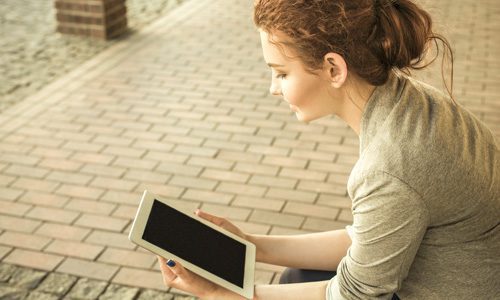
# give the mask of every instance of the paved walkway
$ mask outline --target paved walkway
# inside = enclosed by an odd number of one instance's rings
[[[280,100],[267,95],[270,74],[262,59],[258,35],[251,22],[251,1],[199,0],[188,2],[131,38],[118,43],[61,79],[0,114],[0,290],[25,288],[55,299],[69,298],[90,281],[101,285],[100,294],[104,299],[116,289],[132,289],[132,296],[119,299],[133,299],[156,290],[165,291],[154,257],[131,244],[126,237],[142,191],[147,188],[167,198],[173,199],[191,209],[199,208],[230,218],[245,231],[267,234],[289,234],[342,228],[350,222],[350,201],[346,196],[346,179],[357,157],[357,138],[342,122],[331,117],[306,125],[299,123]],[[432,2],[440,24],[448,28],[446,33],[454,45],[457,59],[455,85],[457,99],[472,110],[500,136],[500,37],[496,34],[500,28],[500,4],[495,0],[474,0]],[[257,270],[257,283],[275,283],[282,268],[259,264]],[[43,285],[54,278],[69,281],[66,290],[56,293]],[[418,74],[431,84],[441,85],[439,70]],[[35,278],[31,284],[23,284],[23,278]]]
[[[8,107],[18,102],[74,69],[106,48],[115,44],[118,40],[105,41],[94,39],[88,39],[70,35],[63,35],[57,32],[55,0],[1,0],[0,6],[0,114]],[[165,14],[185,0],[126,0],[129,35],[139,30]],[[124,34],[121,38],[126,39],[128,34]]]

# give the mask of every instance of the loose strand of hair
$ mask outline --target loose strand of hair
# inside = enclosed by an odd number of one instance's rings
[[[421,55],[418,60],[413,63],[411,67],[416,70],[421,70],[427,68],[427,67],[435,62],[439,56],[440,50],[439,45],[437,40],[432,37],[428,39],[432,41],[436,49],[436,53],[432,59],[422,65],[418,65],[426,58],[426,54],[428,53],[430,48],[427,49],[424,54]]]
[[[454,57],[453,52],[450,45],[446,38],[438,34],[434,34],[428,38],[434,43],[436,53],[431,60],[422,65],[418,64],[423,61],[423,56],[413,63],[410,67],[405,70],[402,70],[404,74],[410,75],[410,68],[414,70],[421,70],[426,68],[437,60],[438,57],[442,56],[441,63],[441,75],[444,86],[451,100],[454,104],[458,104],[457,103],[453,95],[454,73]],[[448,85],[445,74],[447,61],[450,67],[450,85]],[[441,49],[439,42],[444,47],[442,55],[440,55]]]
[[[436,42],[440,41],[444,47],[443,52],[441,64],[441,76],[445,87],[451,100],[454,104],[458,104],[457,103],[453,95],[454,71],[454,57],[453,52],[449,43],[443,36],[439,35],[435,35],[432,37]],[[450,67],[450,85],[448,86],[445,74],[445,70],[446,62],[448,62]]]

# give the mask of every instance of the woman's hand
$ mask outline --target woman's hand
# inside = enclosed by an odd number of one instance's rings
[[[160,265],[164,283],[166,285],[186,292],[196,296],[202,299],[243,299],[242,297],[216,284],[211,282],[200,276],[184,268],[179,262],[175,262],[171,260],[166,260],[165,258],[158,256],[158,260]],[[225,218],[221,218],[207,213],[200,210],[196,210],[195,213],[197,216],[210,222],[248,241],[248,236],[236,226]]]
[[[229,221],[227,219],[215,216],[202,211],[198,209],[194,212],[197,216],[210,222],[234,234],[246,240],[248,240],[248,235],[243,232],[239,228]]]
[[[215,284],[184,268],[179,262],[175,262],[171,260],[166,260],[165,258],[158,256],[158,259],[163,277],[163,281],[166,286],[175,288],[184,291],[200,298],[201,299],[238,299],[235,297],[225,297],[231,295],[231,292]]]
[[[256,246],[256,261],[262,261],[264,255],[260,247],[257,245],[255,240],[253,240],[251,235],[245,233],[227,219],[215,216],[197,209],[195,213],[197,216],[210,222],[242,238],[255,244]]]

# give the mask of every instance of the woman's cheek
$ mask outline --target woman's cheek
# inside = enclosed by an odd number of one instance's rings
[[[285,98],[289,103],[290,104],[300,107],[303,103],[304,99],[302,93],[300,92],[300,88],[299,84],[295,84],[292,82],[288,82],[286,88],[287,93],[283,95],[285,96]]]

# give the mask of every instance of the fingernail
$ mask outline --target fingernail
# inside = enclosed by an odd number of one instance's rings
[[[166,264],[171,267],[174,267],[176,265],[174,261],[172,260],[168,260]]]

